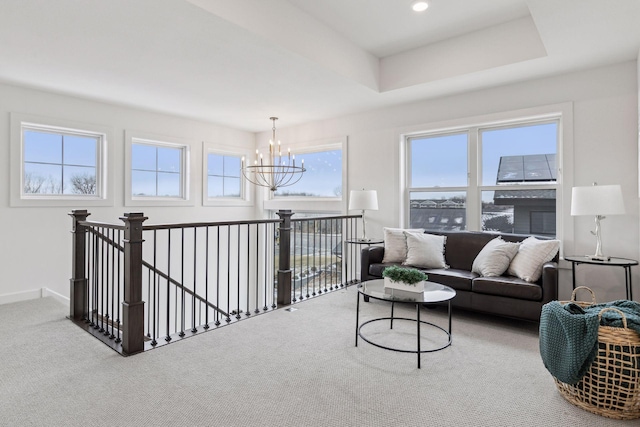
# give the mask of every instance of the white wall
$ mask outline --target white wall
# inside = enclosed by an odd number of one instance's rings
[[[144,212],[149,218],[146,223],[154,223],[255,219],[255,207],[202,207],[202,141],[228,146],[253,149],[255,145],[255,134],[221,126],[119,106],[8,85],[0,85],[0,220],[0,227],[2,242],[0,246],[0,303],[37,295],[40,288],[48,288],[68,298],[71,267],[71,218],[67,215],[72,209],[60,207],[42,208],[33,207],[21,208],[9,206],[10,113],[19,113],[106,126],[112,129],[113,140],[108,142],[110,149],[114,150],[113,163],[109,171],[114,176],[115,192],[114,207],[87,208],[92,213],[88,219],[119,223],[119,217],[126,212]],[[193,191],[194,202],[192,207],[124,207],[124,135],[126,129],[163,136],[185,139],[191,143],[191,173],[196,174]],[[82,209],[87,207],[79,205],[73,209]]]
[[[348,135],[348,182],[350,188],[378,189],[381,210],[368,213],[368,231],[371,236],[382,236],[382,226],[400,226],[399,136],[402,132],[441,122],[456,121],[504,112],[570,102],[573,106],[573,149],[562,154],[573,161],[573,168],[563,185],[587,185],[594,181],[604,184],[622,184],[627,215],[608,218],[603,222],[603,243],[605,252],[617,256],[639,259],[640,237],[638,206],[638,77],[635,61],[608,67],[392,107],[290,128],[278,128],[279,138],[293,144]],[[256,213],[253,207],[210,208],[201,206],[201,189],[196,187],[194,207],[176,207],[136,209],[123,207],[124,130],[129,129],[192,140],[192,172],[201,175],[202,141],[253,148],[256,142],[256,135],[215,125],[23,88],[0,85],[0,166],[2,181],[0,188],[0,220],[3,242],[0,248],[0,264],[3,274],[0,283],[0,302],[8,300],[7,294],[49,288],[63,295],[68,295],[71,246],[69,208],[9,208],[9,112],[23,113],[110,126],[113,130],[116,163],[111,173],[115,174],[116,198],[114,207],[91,209],[93,220],[114,221],[125,212],[142,211],[149,217],[148,223],[175,222],[253,218]],[[580,266],[577,281],[592,287],[601,301],[624,298],[622,269],[598,268]],[[575,238],[563,242],[566,253],[585,254],[593,252],[596,240],[589,233],[593,223],[591,218],[571,217],[567,213],[562,223]],[[570,269],[561,272],[560,299],[568,299],[571,291]],[[633,267],[635,299],[640,297],[639,268]],[[269,132],[257,135],[258,141],[268,140]],[[570,187],[563,192],[568,198]]]
[[[466,119],[554,104],[569,103],[573,104],[573,148],[568,143],[563,154],[569,167],[573,159],[573,170],[566,170],[563,185],[565,213],[562,223],[569,238],[563,242],[565,254],[587,254],[595,251],[595,239],[589,232],[593,223],[593,218],[569,216],[571,185],[589,185],[593,182],[622,185],[627,214],[603,220],[603,245],[605,253],[638,260],[639,250],[638,180],[638,79],[635,61],[597,69],[477,91],[439,99],[429,100],[279,130],[279,138],[292,143],[348,134],[349,173],[348,180],[350,189],[365,188],[378,190],[380,210],[367,213],[370,236],[382,236],[382,226],[403,226],[400,214],[400,134],[408,130],[414,131],[434,123],[462,122]],[[577,282],[593,288],[600,301],[625,298],[623,269],[583,266],[578,267]],[[570,269],[561,271],[560,299],[569,299],[571,291]],[[635,299],[640,297],[639,268],[633,267]],[[258,141],[268,138],[267,133],[258,134]]]

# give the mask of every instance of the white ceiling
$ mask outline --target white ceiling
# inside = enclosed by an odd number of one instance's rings
[[[279,128],[398,104],[636,59],[640,46],[640,0],[431,0],[428,11],[418,14],[410,10],[410,0],[0,0],[0,81],[199,119],[250,131],[262,131],[271,128],[270,116],[279,116]]]

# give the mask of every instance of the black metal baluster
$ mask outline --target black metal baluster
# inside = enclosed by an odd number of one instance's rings
[[[100,271],[101,275],[100,284],[100,293],[101,297],[100,302],[100,327],[99,332],[103,333],[105,331],[104,326],[104,316],[105,312],[104,308],[105,302],[105,241],[103,237],[104,233],[104,226],[100,230],[101,241],[100,256],[101,260],[100,265]]]
[[[115,325],[114,321],[115,313],[115,265],[116,244],[115,243],[115,231],[112,227],[110,241],[111,239],[111,285],[111,333],[109,337],[111,339],[115,339],[114,331]]]
[[[247,261],[246,268],[247,266],[246,279],[246,291],[247,295],[245,315],[250,316],[251,315],[250,302],[250,269],[251,261],[250,251],[251,245],[251,224],[247,224],[247,240],[246,238],[247,246],[247,255],[246,259]]]
[[[117,272],[118,270],[117,279],[117,313],[116,324],[117,330],[115,343],[119,343],[122,341],[120,335],[120,312],[121,302],[120,298],[121,280],[121,276],[122,272],[120,266],[121,268],[121,259],[123,255],[122,251],[118,251],[117,266]],[[121,239],[121,230],[117,230],[117,241],[119,246]]]
[[[331,277],[330,275],[330,290],[334,290],[337,286],[334,289],[334,258],[335,260],[334,247],[335,247],[334,242],[335,231],[334,224],[334,220],[330,218],[330,230],[331,232],[329,236],[330,241],[329,245],[330,255]]]
[[[181,325],[179,334],[180,338],[185,336],[185,312],[186,308],[185,303],[185,286],[184,273],[185,267],[184,263],[185,251],[185,235],[184,237],[185,228],[181,226],[181,278],[180,282],[182,286],[181,289],[181,312],[180,321]]]
[[[264,269],[263,267],[264,273],[263,288],[264,300],[263,311],[267,311],[268,309],[268,274],[269,269],[267,260],[268,260],[267,250],[268,246],[269,238],[268,238],[270,231],[270,227],[267,223],[264,226],[264,238],[263,249]]]
[[[165,341],[167,342],[171,341],[170,324],[170,308],[171,310],[170,301],[170,293],[171,285],[170,287],[171,269],[171,229],[167,229],[167,240],[168,238],[167,247],[167,285],[166,318],[166,332]]]
[[[256,242],[255,249],[256,247],[255,260],[255,266],[256,264],[255,273],[255,308],[254,313],[259,314],[259,269],[259,262],[260,258],[259,254],[260,244],[260,225],[258,222],[256,225]]]
[[[217,226],[217,239],[216,262],[216,305],[220,305],[220,226]],[[221,323],[219,319],[219,312],[217,309],[215,312],[215,325],[218,327]]]
[[[319,275],[314,274],[318,272],[318,269],[316,263],[316,258],[317,248],[316,244],[317,226],[317,220],[313,220],[313,270],[314,275],[313,279],[312,290],[312,296],[317,296],[316,289],[317,285],[319,281]]]
[[[209,329],[209,302],[208,298],[209,292],[209,226],[206,226],[205,231],[205,321],[204,328],[205,330]]]
[[[92,233],[85,233],[85,258],[86,266],[85,273],[87,281],[87,291],[85,296],[86,302],[87,312],[83,314],[85,323],[90,323],[90,317],[89,313],[91,312],[90,300],[91,288],[91,280],[90,280],[92,272],[91,267],[91,239]],[[91,228],[88,230],[91,231]]]
[[[91,282],[91,303],[89,307],[90,319],[90,326],[95,328],[94,317],[94,310],[96,310],[96,296],[97,282],[96,251],[96,229],[92,227],[91,240],[92,261]]]
[[[276,302],[277,300],[277,289],[273,279],[274,275],[272,273],[270,283],[272,283],[272,304],[271,306],[274,310],[277,306]],[[272,230],[270,230],[271,236],[274,236],[273,243],[273,254],[275,254],[277,249],[278,242],[276,236],[276,226],[274,225]],[[274,255],[273,260],[273,268],[272,272],[277,272],[278,267],[276,264],[276,260]]]
[[[327,227],[327,219],[323,220],[324,224],[324,243],[323,254],[324,262],[323,260],[325,274],[323,279],[324,285],[323,291],[327,293],[327,285],[328,275],[330,275],[330,270],[327,264],[328,261],[327,254],[328,238]]]
[[[231,293],[230,272],[230,261],[231,245],[230,247],[231,226],[227,224],[227,284],[227,305],[226,309],[227,316],[225,320],[227,323],[231,322],[230,313],[231,315],[230,304]]]
[[[241,313],[240,306],[241,302],[240,301],[241,297],[240,292],[240,267],[241,261],[240,263],[241,257],[241,226],[236,224],[237,232],[237,259],[236,264],[237,262],[237,281],[236,310],[237,312],[235,317],[239,320],[241,318],[240,311]]]
[[[197,333],[196,322],[196,305],[197,287],[196,289],[197,281],[197,229],[195,226],[193,229],[194,238],[193,236],[194,241],[193,254],[193,286],[192,307],[192,326],[191,333]]]
[[[152,317],[153,319],[153,323],[152,327],[153,333],[151,344],[154,348],[157,344],[157,326],[156,322],[157,316],[157,297],[159,290],[159,278],[157,274],[157,230],[153,229],[153,300],[152,305],[153,313]],[[150,307],[149,311],[152,311]]]
[[[309,265],[309,230],[311,227],[311,221],[307,220],[306,222],[307,228],[307,268],[306,272],[307,284],[307,298],[311,297],[311,295],[309,292],[309,282],[311,282],[311,268]]]
[[[293,247],[289,252],[293,262],[290,263],[291,267],[293,270],[291,279],[292,283],[292,302],[297,302],[296,293],[296,276],[295,272],[297,267],[295,260],[296,260],[296,226],[297,222],[291,221],[291,231],[292,235],[290,240]]]

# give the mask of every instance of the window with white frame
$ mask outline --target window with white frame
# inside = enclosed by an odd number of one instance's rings
[[[106,151],[107,133],[104,129],[93,126],[74,123],[66,123],[58,120],[11,114],[12,159],[11,164],[11,206],[75,206],[80,200],[88,206],[109,204],[106,178]]]
[[[252,204],[249,184],[241,172],[242,158],[250,156],[251,150],[203,142],[203,169],[202,190],[204,206],[248,206]]]
[[[556,195],[558,183],[559,117],[534,121],[530,120],[512,121],[507,124],[490,124],[429,133],[411,135],[406,138],[408,203],[409,224],[411,228],[424,228],[431,231],[446,230],[482,230],[508,233],[556,236]]]
[[[344,190],[347,186],[347,136],[311,141],[296,144],[290,148],[295,154],[296,165],[301,165],[303,160],[305,171],[299,182],[293,185],[280,188],[274,193],[268,195],[272,196],[265,200],[263,206],[265,210],[276,211],[280,209],[293,209],[297,212],[310,212],[337,213],[345,211],[346,205]]]
[[[342,148],[330,148],[325,150],[304,152],[299,155],[300,162],[304,161],[304,165],[305,171],[301,179],[297,183],[287,187],[282,187],[277,190],[274,195],[276,197],[307,197],[338,198],[342,197]]]
[[[242,198],[241,162],[242,156],[214,153],[208,153],[207,158],[207,198]]]
[[[95,196],[99,194],[98,177],[98,158],[101,136],[79,131],[64,131],[36,125],[23,125],[23,196],[44,195],[48,196],[65,195]]]
[[[162,205],[181,205],[190,204],[189,159],[189,144],[176,141],[134,134],[127,132],[125,190],[126,194],[125,204],[131,206]]]

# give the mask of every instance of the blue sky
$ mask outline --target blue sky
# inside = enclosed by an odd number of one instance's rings
[[[465,187],[467,183],[467,133],[459,133],[442,136],[419,138],[413,139],[411,143],[412,165],[412,187]],[[554,122],[513,128],[504,128],[488,130],[481,133],[482,153],[482,185],[495,185],[498,168],[501,156],[557,153],[557,124]],[[460,193],[444,193],[438,196],[450,197],[454,195],[464,195]],[[430,197],[425,192],[420,195],[415,194],[414,198]],[[492,198],[492,193],[482,195]]]

